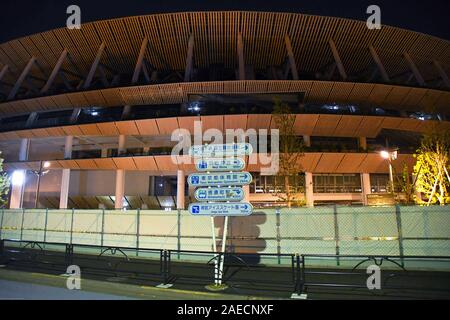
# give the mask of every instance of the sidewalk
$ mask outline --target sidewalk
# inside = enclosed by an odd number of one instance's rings
[[[55,299],[70,300],[110,300],[133,299],[156,300],[261,300],[256,297],[225,294],[171,289],[165,289],[147,286],[142,286],[85,279],[81,279],[81,290],[70,290],[66,288],[67,277],[54,275],[0,269],[0,300],[5,299],[57,300]]]

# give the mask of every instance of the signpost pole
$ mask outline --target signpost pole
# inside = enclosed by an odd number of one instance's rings
[[[215,284],[218,284],[218,262],[217,248],[215,233],[214,217],[212,215],[211,218],[211,227],[212,235],[213,247],[213,251],[215,254],[215,262],[214,280]]]
[[[210,216],[211,220],[211,229],[213,245],[214,265],[214,285],[206,286],[211,290],[223,290],[228,287],[223,283],[223,275],[229,216],[247,216],[252,213],[253,207],[249,202],[242,202],[245,198],[245,191],[242,186],[250,184],[252,180],[252,175],[248,172],[241,172],[245,167],[245,161],[242,157],[249,155],[253,150],[250,144],[246,143],[238,144],[225,144],[199,145],[191,147],[189,151],[189,155],[196,158],[195,163],[196,169],[201,172],[189,175],[188,182],[190,186],[201,187],[195,190],[194,196],[199,203],[191,203],[188,210],[191,214],[199,216]],[[214,219],[215,216],[224,216],[224,225],[223,229],[221,251],[217,249]]]
[[[226,245],[226,241],[228,226],[228,216],[225,216],[224,223],[223,235],[222,244],[222,254],[223,256],[221,260],[219,274],[219,280],[218,284],[221,285],[222,283],[223,268],[224,264],[225,255]]]

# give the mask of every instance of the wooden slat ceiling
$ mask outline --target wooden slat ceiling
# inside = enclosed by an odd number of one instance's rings
[[[111,170],[120,169],[138,171],[148,171],[155,175],[176,175],[177,170],[184,170],[187,174],[195,172],[195,168],[193,164],[185,164],[178,158],[174,163],[169,156],[141,156],[139,157],[99,158],[95,159],[59,160],[50,162],[50,169],[99,170]],[[388,163],[377,153],[304,153],[304,156],[299,158],[298,165],[302,170],[315,173],[388,173]],[[39,161],[30,161],[28,162],[10,162],[4,164],[6,170],[24,169],[31,170],[37,170],[39,166]],[[415,161],[413,155],[400,154],[397,160],[393,161],[393,167],[396,172],[400,172],[403,168],[403,164],[407,164],[410,171]],[[247,164],[246,170],[259,171],[268,165],[260,164],[258,158],[258,162],[253,164]]]
[[[109,79],[118,74],[132,75],[143,39],[147,37],[149,44],[144,56],[149,65],[159,71],[184,71],[189,38],[192,33],[194,40],[194,67],[205,68],[215,64],[221,64],[228,68],[237,68],[237,44],[238,32],[243,35],[245,64],[262,71],[269,66],[281,66],[286,59],[285,36],[290,36],[294,56],[300,73],[314,73],[323,69],[334,60],[328,41],[333,38],[348,75],[373,71],[374,63],[367,47],[373,44],[389,75],[400,75],[410,71],[403,55],[407,51],[426,80],[436,79],[437,73],[431,62],[438,61],[446,72],[450,72],[450,42],[428,35],[384,25],[380,30],[368,30],[365,22],[340,18],[315,16],[292,13],[226,11],[221,12],[194,12],[157,14],[100,21],[83,24],[81,29],[69,30],[65,28],[56,29],[10,41],[0,45],[0,68],[8,64],[9,69],[3,80],[10,84],[15,82],[31,57],[36,57],[40,68],[34,66],[30,74],[37,77],[48,77],[64,49],[68,51],[69,59],[65,59],[63,67],[69,79],[77,79],[76,74],[85,78],[101,44],[105,43],[105,52],[100,60]],[[24,101],[16,101],[0,104],[0,110],[3,114],[67,107],[90,105],[132,105],[145,103],[156,104],[162,101],[179,101],[185,98],[188,91],[213,90],[221,89],[226,92],[269,91],[307,91],[311,96],[311,100],[346,100],[357,97],[363,100],[368,94],[373,102],[384,103],[390,101],[421,104],[401,96],[408,93],[401,91],[392,93],[380,86],[371,84],[363,86],[360,93],[354,83],[320,83],[302,82],[291,84],[255,82],[248,83],[196,83],[137,87],[119,90],[114,88],[90,92],[67,94]],[[434,104],[441,100],[444,93],[438,93],[421,103],[425,104]],[[448,95],[440,104],[448,103]],[[61,79],[55,79],[56,83],[62,84]]]
[[[54,104],[47,105],[48,97],[42,97],[25,100],[0,103],[0,115],[6,115],[26,113],[43,110],[42,105],[46,106],[45,110],[70,109],[70,108],[95,106],[108,107],[127,105],[154,105],[159,108],[164,107],[160,105],[187,102],[189,94],[201,94],[208,93],[225,94],[248,93],[296,93],[300,91],[305,93],[305,103],[337,103],[351,105],[356,104],[365,105],[397,110],[449,112],[450,98],[450,92],[424,88],[410,88],[399,86],[382,84],[346,83],[351,86],[350,92],[333,90],[333,84],[340,84],[339,82],[279,80],[239,80],[237,81],[222,81],[214,82],[216,89],[212,91],[207,89],[210,82],[160,84],[135,87],[127,87],[93,90],[86,96],[81,92],[68,93],[57,95],[52,97]],[[98,101],[97,96],[107,97],[104,102]],[[81,100],[76,97],[85,97]],[[301,84],[302,88],[298,89]]]
[[[441,128],[450,128],[450,122],[426,121],[407,118],[370,116],[336,115],[296,114],[295,129],[296,133],[300,135],[349,137],[362,137],[375,138],[382,129],[391,129],[422,133],[434,125]],[[67,135],[80,136],[112,136],[120,134],[125,135],[158,136],[171,136],[173,129],[185,129],[194,134],[194,121],[199,121],[201,117],[174,117],[154,120],[132,120],[117,122],[110,122],[95,124],[87,124],[59,127],[24,130],[0,133],[0,141],[10,141],[22,138],[37,138],[60,137]],[[202,127],[203,131],[212,128],[217,128],[223,132],[223,129],[241,129],[245,131],[249,129],[267,129],[274,126],[272,115],[258,114],[243,115],[202,116],[203,123]]]

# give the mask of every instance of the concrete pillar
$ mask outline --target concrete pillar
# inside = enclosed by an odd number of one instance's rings
[[[311,137],[308,135],[303,135],[303,141],[305,146],[307,147],[311,147]]]
[[[150,183],[149,190],[149,195],[151,196],[155,196],[155,176],[150,176],[150,180],[149,185]]]
[[[64,159],[70,159],[72,156],[73,140],[73,136],[66,136],[65,141]]]
[[[23,198],[24,190],[25,186],[26,170],[15,170],[13,175],[24,177],[22,183],[18,184],[12,184],[11,192],[10,205],[10,209],[17,209],[22,208],[23,204]],[[19,161],[25,161],[28,159],[28,155],[30,142],[30,140],[26,138],[21,140],[20,148],[19,153]]]
[[[307,207],[314,207],[314,200],[313,181],[313,177],[312,173],[308,172],[305,172],[305,189],[306,203]]]
[[[367,141],[366,137],[359,137],[359,147],[364,150],[367,150]]]
[[[108,156],[108,149],[104,148],[106,149],[101,149],[101,158],[107,158]]]
[[[29,151],[30,141],[28,138],[23,138],[25,139],[21,139],[21,143],[19,153],[19,161],[25,161],[28,159],[28,155]]]
[[[60,203],[59,208],[62,209],[67,209],[68,207],[69,190],[70,180],[70,169],[63,169],[62,172],[61,186],[60,195]]]
[[[60,203],[59,208],[62,209],[67,209],[68,207],[69,188],[70,184],[70,169],[63,169],[62,172],[62,176],[60,194]],[[64,159],[69,159],[72,157],[73,137],[74,136],[66,136],[65,141]]]
[[[246,186],[243,186],[244,193],[244,197],[243,201],[248,202],[250,202],[250,186],[248,185],[244,185]]]
[[[177,173],[177,209],[184,210],[185,208],[185,174],[183,170],[178,170]]]
[[[125,180],[125,171],[122,169],[117,169],[116,172],[115,193],[115,209],[122,209],[123,207],[124,192]],[[119,135],[118,148],[118,153],[119,155],[125,153],[126,149],[125,148],[126,135]]]
[[[362,173],[361,176],[362,194],[362,201],[364,205],[368,205],[367,196],[367,195],[371,194],[371,189],[370,174],[368,173]]]
[[[126,151],[125,144],[126,140],[126,136],[124,135],[119,135],[118,148],[118,153],[119,155],[125,153]]]
[[[115,209],[122,209],[123,207],[124,192],[125,180],[125,171],[122,169],[117,169],[116,172],[115,193]]]

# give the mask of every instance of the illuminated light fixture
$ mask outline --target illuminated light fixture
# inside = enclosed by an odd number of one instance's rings
[[[45,161],[43,165],[43,168],[49,168],[50,166],[50,162],[46,161]]]
[[[98,112],[96,111],[92,111],[91,114],[93,116],[97,116],[98,114]]]
[[[198,111],[200,110],[199,102],[191,102],[189,105],[188,110],[192,112],[193,111],[197,112]]]
[[[381,157],[384,159],[389,159],[390,157],[390,153],[387,151],[384,150],[380,152]]]
[[[25,180],[25,172],[22,170],[17,170],[13,172],[11,180],[12,184],[12,185],[17,186],[21,186],[24,184]]]

